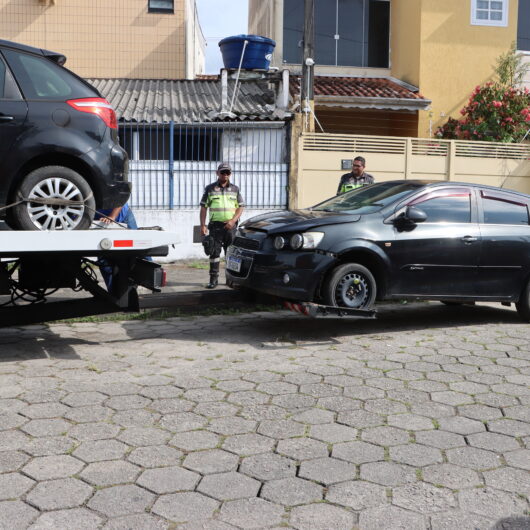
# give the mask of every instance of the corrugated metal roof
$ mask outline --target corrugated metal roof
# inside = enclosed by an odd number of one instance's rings
[[[280,120],[285,118],[276,113],[274,92],[267,87],[266,83],[254,81],[246,81],[241,83],[231,116],[221,113],[221,81],[209,79],[187,80],[149,80],[127,79],[87,79],[112,105],[120,121],[129,122],[149,122],[166,123],[172,121],[179,123],[200,123],[218,121],[245,121]],[[229,105],[232,97],[234,82],[230,80],[228,88],[228,99]]]

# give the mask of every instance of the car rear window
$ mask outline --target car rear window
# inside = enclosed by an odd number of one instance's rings
[[[26,99],[63,100],[76,98],[97,97],[98,93],[66,69],[45,58],[12,50],[5,50],[4,54],[20,85]]]

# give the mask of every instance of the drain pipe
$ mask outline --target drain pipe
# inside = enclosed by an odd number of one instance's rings
[[[245,40],[244,43],[242,51],[238,69],[236,76],[236,80],[235,82],[233,94],[229,111],[231,113],[232,111],[236,96],[237,93],[240,74],[242,64],[246,47],[248,44],[248,40]]]

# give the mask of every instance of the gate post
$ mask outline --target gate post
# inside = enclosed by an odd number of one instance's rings
[[[174,122],[172,119],[170,122],[169,132],[170,136],[169,141],[169,162],[168,166],[169,176],[169,208],[171,211],[174,207]]]

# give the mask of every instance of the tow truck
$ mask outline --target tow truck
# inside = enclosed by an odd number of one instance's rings
[[[0,231],[0,326],[31,324],[52,320],[65,319],[116,312],[139,312],[138,285],[156,292],[165,285],[165,274],[162,265],[143,259],[148,256],[167,256],[169,246],[178,242],[177,234],[156,229],[127,230],[123,229],[97,229],[70,231]],[[98,280],[98,258],[103,258],[112,268],[112,282],[110,292]],[[80,294],[67,298],[50,297],[60,289],[68,289],[90,295],[80,298]]]

